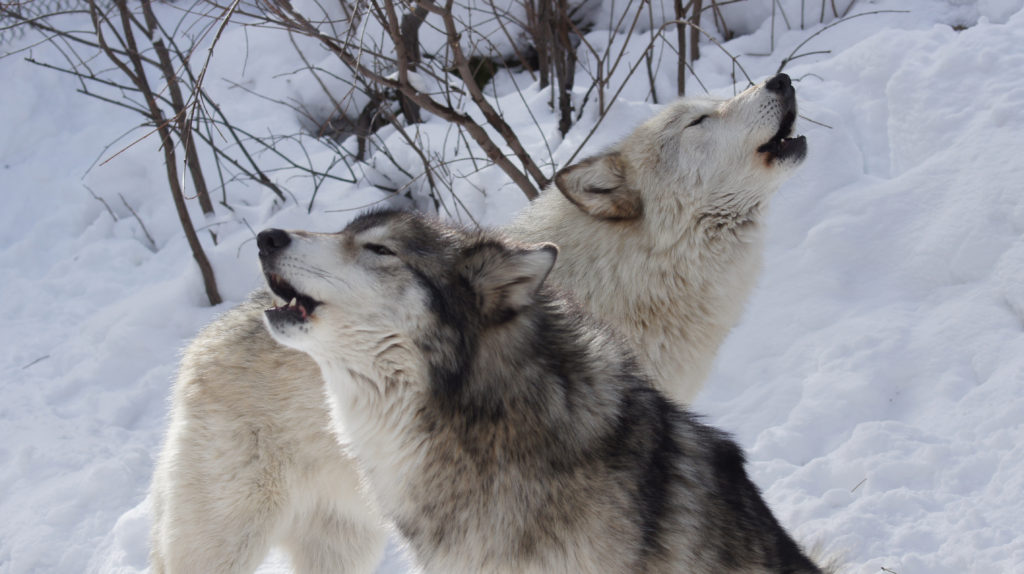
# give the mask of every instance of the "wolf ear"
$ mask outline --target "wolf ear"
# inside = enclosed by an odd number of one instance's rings
[[[473,249],[465,258],[462,269],[465,276],[477,294],[482,314],[488,321],[501,322],[530,304],[545,279],[553,267],[559,250],[554,244],[545,243],[522,247],[510,247],[497,243],[484,243]]]
[[[637,191],[626,186],[625,172],[626,164],[619,151],[603,155],[589,158],[564,169],[557,173],[554,179],[555,185],[563,195],[585,213],[599,219],[628,220],[642,216],[643,206],[642,199]]]

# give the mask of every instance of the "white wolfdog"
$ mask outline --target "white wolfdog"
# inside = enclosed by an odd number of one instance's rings
[[[687,402],[696,394],[726,333],[737,320],[760,267],[763,213],[770,198],[806,154],[805,139],[789,137],[796,117],[795,94],[788,77],[781,74],[726,101],[690,99],[673,103],[607,152],[570,166],[556,175],[555,184],[523,212],[507,231],[512,237],[529,242],[553,241],[562,251],[550,279],[575,293],[586,309],[624,334],[658,387],[678,401]],[[306,355],[277,344],[263,327],[262,312],[271,303],[268,293],[256,293],[250,301],[230,311],[202,331],[184,353],[174,393],[168,436],[153,477],[152,565],[154,573],[252,573],[273,544],[286,548],[298,573],[373,572],[388,537],[378,515],[359,492],[357,473],[332,434],[318,366]]]
[[[821,574],[776,521],[745,472],[740,448],[720,432],[704,425],[650,386],[633,355],[613,332],[594,323],[569,299],[541,286],[556,260],[557,248],[551,244],[511,244],[492,233],[456,229],[411,212],[385,211],[364,214],[336,235],[270,230],[259,233],[260,258],[270,288],[285,304],[264,311],[269,331],[282,344],[309,353],[321,368],[338,428],[377,506],[408,543],[417,567],[430,574],[722,574]]]

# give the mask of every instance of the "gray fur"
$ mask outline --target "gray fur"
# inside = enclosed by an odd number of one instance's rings
[[[819,573],[776,521],[744,471],[741,450],[724,433],[702,424],[651,386],[620,336],[595,322],[566,297],[541,286],[555,260],[554,246],[513,244],[493,234],[449,228],[414,214],[384,211],[359,219],[339,235],[295,234],[286,246],[260,251],[264,269],[278,294],[298,293],[318,303],[308,316],[294,307],[267,310],[268,329],[282,343],[310,353],[323,372],[339,426],[379,508],[409,544],[419,566],[427,573],[630,573]],[[387,245],[389,254],[369,253],[367,246]]]

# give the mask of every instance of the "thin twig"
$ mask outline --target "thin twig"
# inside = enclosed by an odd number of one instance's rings
[[[781,72],[789,62],[796,58],[796,53],[805,45],[824,32],[838,25],[851,20],[865,16],[882,14],[887,13],[910,13],[906,10],[878,10],[857,14],[839,19],[825,26],[811,35],[795,47],[788,57],[782,59],[776,73]]]
[[[156,252],[157,248],[156,242],[148,231],[145,225],[135,210],[130,205],[122,194],[118,193],[124,205],[129,211],[138,223],[150,245],[152,251]]]
[[[89,192],[92,197],[101,203],[106,209],[109,214],[116,223],[118,218],[109,205],[103,198],[99,196],[87,185],[83,183],[83,187]]]
[[[49,354],[40,357],[32,361],[25,365],[20,369],[25,370],[45,360],[50,358]]]

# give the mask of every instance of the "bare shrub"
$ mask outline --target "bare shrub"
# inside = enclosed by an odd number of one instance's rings
[[[657,3],[647,0],[458,0],[194,0],[180,7],[178,21],[160,21],[150,0],[40,0],[30,3],[0,3],[0,34],[15,35],[30,29],[59,49],[64,62],[31,62],[78,77],[83,93],[141,114],[150,134],[158,136],[178,217],[204,279],[211,304],[220,301],[212,271],[189,215],[187,182],[203,215],[215,213],[214,194],[220,191],[220,205],[231,211],[228,189],[252,181],[270,190],[281,202],[302,201],[311,212],[320,189],[327,183],[364,181],[419,202],[429,200],[435,210],[473,218],[452,188],[487,166],[497,166],[527,198],[535,198],[559,166],[573,162],[629,85],[633,99],[645,84],[631,81],[637,73],[646,74],[646,98],[654,104],[687,92],[689,78],[701,85],[693,66],[703,44],[726,53],[732,64],[732,81],[750,80],[737,58],[720,43],[731,36],[722,9],[747,0],[679,0]],[[229,110],[204,88],[207,63],[228,26],[272,27],[285,32],[302,65],[295,72],[311,80],[309,101],[273,100],[293,110],[306,133],[254,134],[229,120]],[[589,107],[595,120],[567,159],[556,161],[553,142],[568,135]],[[843,21],[851,5],[821,0],[821,20],[831,8],[832,26]],[[311,161],[307,144],[329,149],[334,158],[327,166]],[[307,180],[301,200],[277,182],[298,176]],[[88,14],[88,29],[66,25],[65,16]],[[777,9],[787,27],[791,24],[779,1],[772,1],[772,30]],[[504,108],[514,105],[523,111],[513,127]],[[547,110],[529,104],[538,89],[545,97]],[[815,52],[799,52],[803,43],[782,64]],[[111,65],[96,66],[99,57]]]

